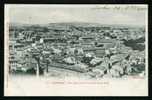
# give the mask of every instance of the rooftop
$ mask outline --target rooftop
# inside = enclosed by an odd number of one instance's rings
[[[97,40],[96,42],[101,43],[115,43],[117,41],[113,39],[99,39],[101,40]]]

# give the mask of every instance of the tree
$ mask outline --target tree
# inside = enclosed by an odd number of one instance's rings
[[[47,64],[46,65],[46,69],[45,67],[47,74],[49,72],[48,69],[48,67],[51,61],[50,55],[50,51],[48,50],[46,50],[42,52],[43,56],[43,63]]]
[[[43,54],[42,53],[43,49],[43,45],[38,43],[33,47],[29,48],[28,49],[29,56],[30,54],[32,58],[34,58],[37,63],[36,70],[36,76],[39,76],[40,74],[40,70],[42,70],[42,67],[40,66],[40,62],[43,58]]]
[[[32,56],[37,62],[36,71],[36,75],[39,76],[40,74],[40,59],[41,55],[40,57],[40,52],[36,51],[31,51],[30,53]]]

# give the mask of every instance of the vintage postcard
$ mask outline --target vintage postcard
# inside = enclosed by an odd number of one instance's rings
[[[5,60],[4,73],[5,71],[4,92],[4,96],[148,96],[148,24],[148,5],[135,5],[131,4],[125,5],[94,4],[88,5],[72,5],[38,4],[33,5],[31,4],[6,4],[5,7]]]

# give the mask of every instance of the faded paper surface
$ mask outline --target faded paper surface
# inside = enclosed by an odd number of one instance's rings
[[[147,26],[148,20],[147,18],[148,14],[147,5],[14,5],[6,4],[5,7],[5,61],[4,72],[5,70],[4,92],[5,96],[148,96],[148,37],[148,32],[147,34],[148,24]],[[10,41],[9,36],[10,33],[9,28],[11,25],[15,25],[19,28],[28,25],[37,25],[44,26],[48,24],[48,23],[52,24],[56,26],[61,23],[62,23],[58,29],[62,30],[62,25],[66,24],[67,26],[72,23],[73,26],[80,23],[80,27],[83,22],[83,27],[96,27],[96,25],[101,24],[106,26],[108,25],[113,26],[117,26],[122,27],[126,25],[129,26],[136,26],[141,27],[145,29],[145,76],[135,76],[127,75],[123,77],[104,77],[90,78],[90,73],[92,72],[86,73],[88,72],[81,73],[64,69],[60,69],[52,68],[50,69],[50,73],[45,76],[27,75],[22,74],[16,75],[9,73],[9,60],[10,54],[9,45]],[[51,74],[53,76],[47,76]]]

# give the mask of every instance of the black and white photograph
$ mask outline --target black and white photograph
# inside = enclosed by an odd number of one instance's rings
[[[8,96],[144,96],[148,95],[148,41],[147,39],[148,35],[147,30],[148,14],[147,5],[108,5],[95,4],[89,5],[61,5],[49,4],[45,5],[19,4],[6,4],[5,7],[5,68],[5,95]]]

